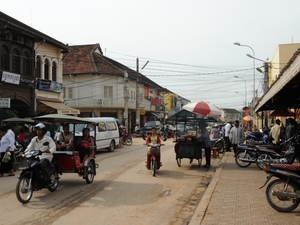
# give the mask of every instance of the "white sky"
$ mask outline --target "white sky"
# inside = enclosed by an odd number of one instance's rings
[[[241,109],[245,100],[245,81],[233,77],[237,76],[245,78],[247,86],[247,99],[249,103],[253,93],[253,60],[245,55],[253,53],[250,48],[233,45],[234,41],[252,47],[256,57],[263,60],[272,59],[278,44],[299,43],[300,39],[299,18],[300,1],[294,0],[183,0],[89,0],[82,1],[70,0],[53,0],[49,1],[33,0],[1,0],[0,11],[62,42],[70,45],[89,44],[99,43],[105,55],[124,64],[136,71],[136,57],[140,59],[140,69],[149,59],[149,64],[142,70],[143,74],[162,86],[192,101],[207,101],[221,108],[232,108]],[[262,74],[255,70],[256,89],[261,96],[262,82]],[[255,67],[262,66],[262,62],[255,60]]]

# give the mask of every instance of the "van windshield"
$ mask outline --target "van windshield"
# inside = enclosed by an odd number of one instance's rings
[[[146,127],[156,127],[156,122],[154,121],[150,121],[148,122],[147,122],[143,125]]]

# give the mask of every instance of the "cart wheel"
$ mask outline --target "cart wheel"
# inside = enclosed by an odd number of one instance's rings
[[[181,166],[181,158],[177,158],[176,161],[177,159],[177,164],[180,168]]]
[[[201,167],[202,159],[203,158],[199,158],[198,161],[198,167]]]
[[[95,171],[95,166],[93,162],[89,162],[88,166],[85,168],[84,169],[86,183],[89,184],[93,182],[95,174],[94,169]]]

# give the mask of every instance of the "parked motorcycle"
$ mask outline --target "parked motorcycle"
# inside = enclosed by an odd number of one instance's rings
[[[218,148],[218,152],[220,153],[224,152],[226,148],[225,141],[223,135],[219,135],[221,136],[217,139],[211,141],[212,143],[212,147],[216,147]]]
[[[126,132],[123,137],[123,143],[128,146],[132,145],[133,141],[132,143],[132,138],[129,136],[127,132]]]
[[[266,189],[266,194],[267,200],[271,207],[275,209],[280,212],[288,212],[292,211],[297,208],[300,202],[300,192],[299,194],[300,186],[300,166],[285,164],[270,164],[263,169],[268,175],[266,180],[264,184],[260,188],[260,189],[264,187],[270,180],[273,176],[279,178],[269,183]]]
[[[17,198],[20,202],[24,204],[29,202],[31,198],[34,191],[40,190],[43,188],[48,188],[48,190],[52,192],[56,190],[58,186],[59,182],[59,178],[56,166],[55,157],[50,164],[50,168],[48,172],[51,180],[51,184],[47,185],[42,176],[39,165],[40,160],[39,157],[43,152],[40,150],[30,150],[24,155],[29,162],[29,167],[25,169],[24,168],[18,178],[19,180],[16,187],[16,194]],[[50,143],[46,142],[42,145],[46,147]]]
[[[246,134],[246,144],[255,145],[264,145],[269,144],[269,132],[266,130],[262,131],[264,132],[251,132],[249,130]]]
[[[292,164],[296,158],[300,159],[300,149],[296,143],[298,142],[298,135],[295,135],[290,138],[281,144],[281,146],[267,145],[269,146],[249,145],[238,145],[237,152],[235,156],[235,160],[237,164],[241,167],[248,167],[251,163],[255,163],[261,169],[263,169],[265,165],[271,163],[275,163]],[[288,151],[284,154],[282,147],[286,147],[286,143],[290,143]]]
[[[286,143],[288,143],[288,148],[287,152],[282,155],[282,152],[281,154],[277,152],[277,154],[275,153],[264,153],[260,155],[257,159],[257,164],[259,168],[263,169],[267,164],[274,163],[293,164],[293,163],[295,159],[300,160],[300,151],[299,136],[300,135],[296,134],[290,138],[283,143],[283,146],[286,146]],[[280,150],[282,149],[279,146]]]

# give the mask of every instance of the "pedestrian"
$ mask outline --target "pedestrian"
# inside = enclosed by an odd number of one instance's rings
[[[136,134],[139,130],[139,128],[138,124],[136,124],[134,130]]]
[[[294,135],[296,130],[296,121],[292,118],[288,118],[288,123],[289,123],[287,127],[286,128],[285,135],[286,133],[286,139],[288,139]]]
[[[230,131],[232,127],[232,121],[228,121],[226,125],[225,124],[225,129],[224,129],[225,131],[224,138],[226,145],[226,151],[228,152],[232,150],[230,150],[231,144],[229,138]]]
[[[234,120],[234,125],[231,129],[230,131],[229,138],[230,141],[233,146],[234,154],[236,154],[238,145],[243,143],[245,139],[244,131],[243,127],[240,126],[238,120],[236,120],[235,122]]]
[[[272,144],[277,145],[279,144],[280,135],[281,131],[281,127],[280,125],[281,121],[278,119],[276,119],[275,123],[276,123],[271,129],[270,133],[270,137],[272,141]]]
[[[216,139],[220,138],[220,130],[218,124],[215,124],[211,131],[212,137],[212,139]]]
[[[13,162],[14,156],[14,141],[13,136],[9,133],[7,128],[6,126],[2,126],[1,128],[0,126],[0,134],[2,138],[1,137],[0,146],[1,159],[0,170],[0,177],[4,177],[4,173],[9,173],[8,177],[9,176],[15,176],[13,165],[14,161]]]
[[[13,139],[14,146],[13,149],[16,149],[15,142],[15,134],[13,130],[12,131],[12,127],[11,124],[7,124],[5,125],[7,129],[7,131],[10,135],[11,133],[11,135]]]
[[[119,148],[123,148],[123,129],[122,125],[118,123],[119,135]]]
[[[211,147],[210,135],[207,129],[206,130],[207,125],[206,122],[201,120],[199,123],[199,128],[201,131],[202,148],[204,148],[205,152],[205,154],[206,164],[202,167],[206,168],[210,168],[211,162]]]

